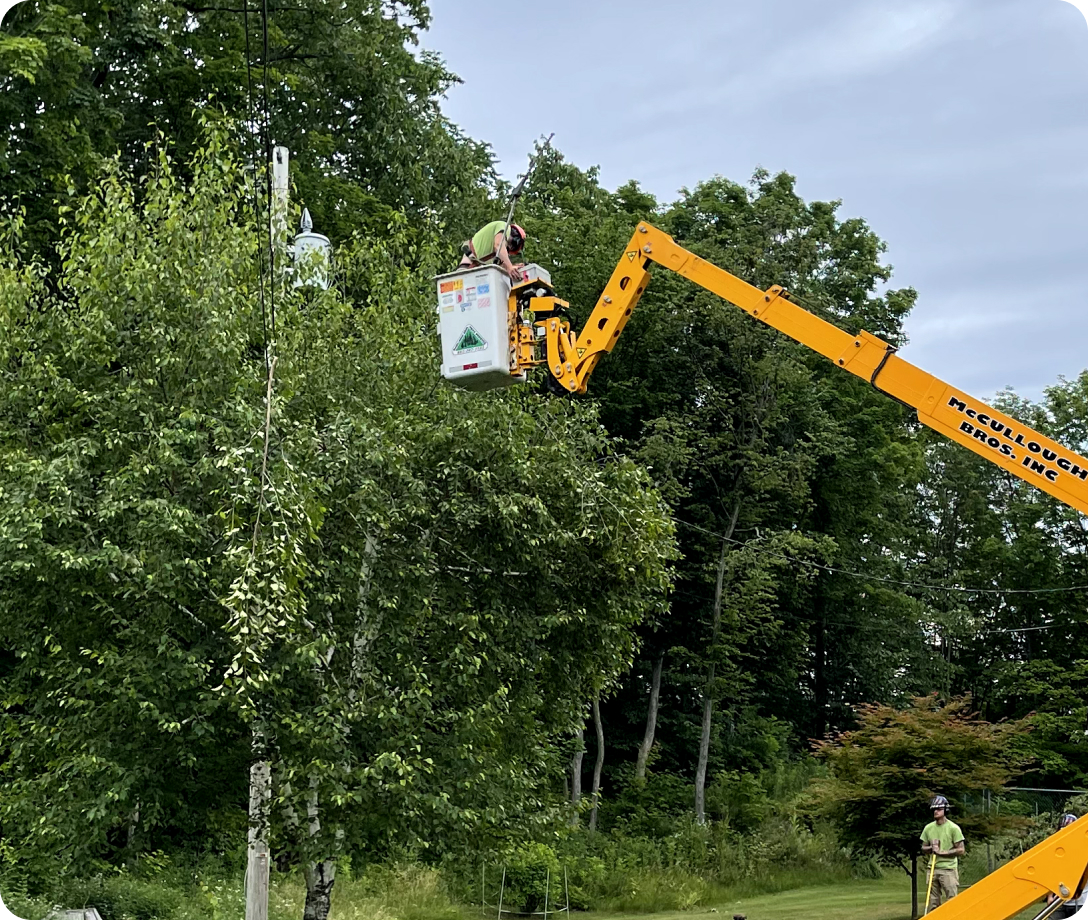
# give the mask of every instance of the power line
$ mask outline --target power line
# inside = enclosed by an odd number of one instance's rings
[[[1071,627],[1076,624],[1063,624],[1051,623],[1038,626],[1017,628],[994,628],[985,631],[992,633],[1020,633],[1025,632],[1046,630],[1058,628],[1064,625]]]
[[[758,547],[753,547],[751,543],[740,541],[676,517],[673,517],[676,523],[732,544],[748,548],[759,554],[781,559],[791,563],[863,580],[872,581],[903,587],[939,592],[1004,595],[1030,595],[1082,591],[1088,590],[1088,585],[1080,585],[1065,587],[1030,589],[998,588],[978,588],[959,586],[939,585],[893,579],[854,571],[786,555]]]
[[[262,1],[263,61],[263,132],[265,151],[265,161],[267,165],[266,204],[269,222],[270,260],[269,310],[271,321],[272,343],[276,342],[275,281],[275,229],[273,225],[272,200],[272,154],[269,91],[269,15],[268,0]]]
[[[249,21],[249,0],[243,2],[243,18],[244,24],[247,91],[247,141],[246,146],[250,152],[250,163],[253,174],[253,189],[252,202],[258,241],[257,249],[259,274],[258,281],[262,327],[263,351],[266,373],[269,369],[269,341],[265,294],[264,267],[264,241],[260,229],[262,223],[257,182],[260,173],[249,137],[249,127],[257,127],[253,101],[252,62]]]

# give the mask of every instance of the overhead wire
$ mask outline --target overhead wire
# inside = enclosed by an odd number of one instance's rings
[[[737,540],[674,516],[674,521],[678,524],[735,545],[745,547],[759,554],[781,559],[791,563],[862,580],[871,581],[902,587],[939,592],[1005,595],[1029,595],[1084,591],[1088,591],[1088,585],[1080,585],[1050,588],[1027,589],[1007,588],[984,588],[906,581],[860,572],[803,559],[755,546],[749,542]]]
[[[263,132],[265,159],[267,166],[266,180],[268,224],[270,247],[270,261],[269,310],[271,321],[272,343],[276,342],[275,279],[275,229],[273,225],[272,202],[272,153],[269,94],[269,15],[268,0],[262,0],[262,24],[263,46],[262,62],[263,70]]]
[[[262,220],[258,187],[258,179],[260,172],[253,149],[248,136],[250,129],[259,127],[254,112],[254,99],[252,73],[252,56],[250,40],[249,9],[249,0],[244,0],[242,9],[245,43],[245,53],[247,92],[247,139],[246,146],[250,153],[250,164],[253,175],[253,189],[252,202],[255,226],[257,231],[257,249],[259,268],[258,283],[262,330],[262,349],[266,372],[269,370],[269,341],[265,289],[264,254],[264,240],[261,233]]]
[[[838,626],[857,631],[877,632],[885,634],[894,629],[911,629],[920,624],[914,620],[877,620],[873,622],[866,622],[855,620],[843,620],[824,617],[820,621],[826,625]],[[990,634],[1011,634],[1055,629],[1065,627],[1071,629],[1080,624],[1047,623],[1043,625],[1027,627],[999,628],[982,627],[976,632]],[[709,597],[681,588],[673,588],[670,595],[684,597],[696,602],[709,603]]]

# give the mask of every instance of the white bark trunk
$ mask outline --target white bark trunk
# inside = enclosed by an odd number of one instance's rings
[[[269,805],[271,797],[271,774],[269,762],[263,760],[254,763],[250,769],[249,823],[247,857],[245,920],[267,920],[268,914],[269,862],[268,821]],[[254,750],[264,750],[263,738],[259,732],[255,732]]]
[[[580,727],[575,734],[575,751],[572,758],[571,769],[571,803],[575,810],[571,821],[572,825],[577,825],[579,821],[579,815],[577,809],[581,801],[582,793],[582,765],[584,757],[584,730]]]
[[[705,788],[711,730],[716,692],[715,682],[716,670],[715,662],[712,657],[708,670],[704,699],[700,743],[695,785],[695,817],[698,824],[705,824]],[[734,506],[729,524],[721,546],[712,614],[712,627],[710,652],[713,656],[719,638],[721,619],[722,598],[728,549],[739,515],[740,505],[739,500]]]
[[[592,785],[592,793],[593,803],[590,818],[589,827],[592,832],[596,830],[598,810],[600,798],[600,788],[601,776],[605,755],[603,726],[600,714],[600,694],[597,690],[592,703],[592,711],[596,732],[597,748]]]
[[[650,696],[644,737],[639,749],[636,764],[635,779],[638,784],[644,782],[649,755],[653,747],[659,704],[661,679],[665,655],[661,654],[655,663],[652,675]]]
[[[328,858],[323,860],[306,862],[304,872],[307,890],[304,911],[304,920],[327,920],[331,904],[331,894],[336,878],[336,858]],[[309,820],[309,834],[312,839],[320,833],[319,799],[316,784],[311,784],[311,788],[307,801],[307,812]]]

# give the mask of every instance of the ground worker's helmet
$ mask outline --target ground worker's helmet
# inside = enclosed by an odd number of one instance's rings
[[[1065,813],[1060,817],[1058,828],[1059,830],[1068,826],[1077,820],[1077,816],[1071,813]]]
[[[510,224],[507,242],[507,252],[514,255],[520,254],[524,246],[526,237],[525,231],[519,226],[515,224]]]
[[[949,807],[949,801],[942,795],[935,795],[930,802],[930,806],[931,810],[942,809],[947,810]]]

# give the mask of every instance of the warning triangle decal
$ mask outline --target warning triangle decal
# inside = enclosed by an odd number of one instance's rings
[[[466,326],[453,350],[454,354],[460,355],[461,354],[474,352],[486,349],[487,343],[472,325]]]
[[[638,254],[638,250],[632,250],[634,251],[629,251],[625,253],[629,261],[633,262]]]
[[[577,350],[579,358],[583,357],[585,353],[586,349],[587,348],[578,348]]]

